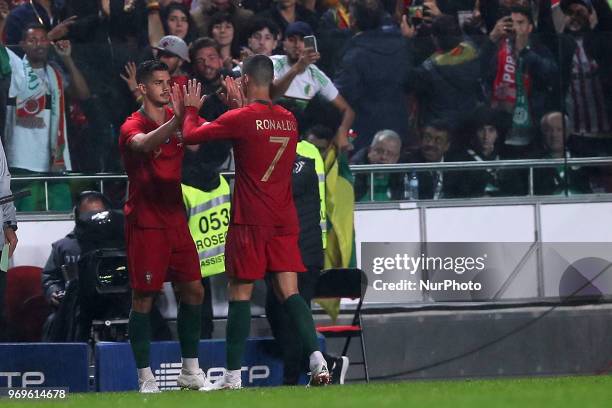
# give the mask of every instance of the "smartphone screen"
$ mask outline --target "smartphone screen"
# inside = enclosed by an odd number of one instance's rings
[[[306,36],[303,38],[304,42],[304,47],[307,48],[312,48],[316,51],[314,52],[318,52],[316,37],[314,36]]]
[[[424,6],[411,6],[408,10],[408,14],[409,20],[412,25],[416,26],[422,23],[424,15]]]

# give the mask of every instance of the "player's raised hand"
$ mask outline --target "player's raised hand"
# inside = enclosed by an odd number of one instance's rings
[[[199,110],[203,104],[205,99],[206,99],[206,95],[201,96],[201,83],[194,79],[188,81],[187,86],[183,86],[183,99],[185,107],[194,107]]]
[[[183,122],[185,110],[184,105],[184,100],[182,92],[179,85],[175,83],[171,89],[170,97],[173,109],[175,116],[179,122]]]
[[[240,79],[235,79],[229,76],[226,76],[223,81],[225,92],[220,93],[219,95],[222,101],[231,109],[241,108],[246,105],[246,98],[243,92],[242,87],[240,83]]]

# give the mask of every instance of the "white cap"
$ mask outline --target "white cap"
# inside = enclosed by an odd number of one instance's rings
[[[168,52],[177,56],[185,61],[190,62],[187,44],[180,38],[172,35],[168,35],[163,37],[159,42],[158,46],[152,47],[158,50]]]

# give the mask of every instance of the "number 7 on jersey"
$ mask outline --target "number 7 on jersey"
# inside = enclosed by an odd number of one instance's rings
[[[260,181],[267,182],[276,165],[278,161],[281,157],[287,146],[290,139],[290,137],[271,136],[269,139],[269,143],[277,143],[281,144],[273,160],[267,170],[263,176]]]

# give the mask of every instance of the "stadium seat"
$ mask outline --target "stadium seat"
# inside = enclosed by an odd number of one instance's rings
[[[5,302],[5,314],[9,336],[11,341],[40,341],[42,336],[42,327],[47,317],[51,312],[51,308],[44,299],[42,288],[41,279],[42,268],[33,266],[19,266],[8,269],[7,276]]]
[[[361,311],[363,300],[367,287],[367,278],[365,274],[362,270],[355,268],[338,268],[334,269],[324,270],[319,278],[315,292],[315,298],[338,298],[359,299],[350,325],[317,326],[317,331],[326,337],[333,338],[346,338],[342,353],[342,356],[346,356],[352,337],[359,337],[361,347],[362,361],[356,362],[350,361],[350,363],[364,366],[365,380],[369,383],[369,377],[364,337],[361,315]]]

